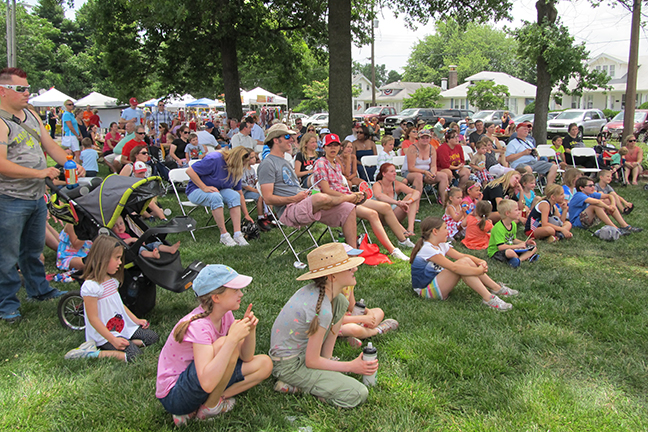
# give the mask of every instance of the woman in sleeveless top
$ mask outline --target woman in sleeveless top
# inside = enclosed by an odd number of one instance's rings
[[[365,171],[361,166],[361,160],[363,156],[377,155],[377,151],[375,143],[370,139],[371,133],[366,126],[362,126],[360,131],[358,133],[357,140],[353,142],[353,146],[357,161],[357,171],[362,179],[370,183],[374,176],[376,167],[367,167],[366,171],[369,178],[365,178]]]
[[[408,222],[406,236],[415,236],[414,225],[420,202],[421,192],[411,188],[401,182],[396,181],[396,169],[394,164],[390,163],[385,163],[380,166],[376,181],[373,186],[374,195],[373,199],[390,204],[393,211],[400,223],[407,217]],[[400,201],[398,198],[399,194],[405,195]]]
[[[402,175],[407,178],[409,184],[414,186],[414,189],[422,192],[424,183],[429,184],[438,184],[440,201],[444,202],[449,182],[447,174],[442,172],[437,172],[436,154],[436,150],[430,145],[431,137],[429,130],[424,130],[419,133],[419,139],[417,143],[410,146],[406,151],[404,164],[402,168]]]
[[[630,178],[630,174],[632,174],[632,184],[637,186],[637,181],[640,174],[642,173],[643,169],[641,164],[643,160],[643,150],[636,145],[637,138],[630,134],[625,141],[625,145],[628,150],[628,153],[625,157],[625,177],[626,183],[629,183]]]

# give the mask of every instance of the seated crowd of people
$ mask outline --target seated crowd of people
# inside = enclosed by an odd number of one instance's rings
[[[505,143],[494,135],[494,125],[476,125],[473,131],[440,120],[434,125],[422,124],[402,132],[402,143],[389,134],[379,139],[381,129],[354,123],[352,133],[343,140],[326,129],[311,133],[305,128],[295,131],[279,121],[259,136],[254,118],[231,122],[228,133],[209,122],[193,136],[183,123],[170,128],[163,122],[150,128],[124,117],[125,135],[122,139],[117,125],[111,125],[109,150],[95,149],[93,141],[82,142],[84,153],[69,144],[66,149],[82,164],[78,174],[97,174],[98,167],[86,164],[85,150],[100,152],[110,170],[125,176],[151,175],[150,152],[159,149],[168,167],[186,167],[190,180],[185,193],[194,204],[209,206],[221,234],[219,242],[228,247],[250,247],[241,233],[241,218],[251,220],[244,199],[257,200],[261,220],[270,212],[283,225],[301,227],[316,222],[341,229],[346,243],[327,243],[308,253],[308,271],[296,278],[306,283],[287,300],[272,325],[269,354],[256,354],[257,319],[250,304],[238,321],[233,314],[242,304],[243,290],[253,279],[219,263],[205,266],[191,285],[200,304],[176,323],[159,354],[155,395],[178,427],[192,419],[205,420],[233,410],[236,396],[274,375],[276,392],[310,394],[337,407],[352,408],[368,399],[368,386],[346,373],[372,376],[379,368],[378,360],[363,360],[363,352],[349,362],[332,358],[337,339],[342,338],[353,347],[361,347],[362,340],[399,328],[379,307],[366,308],[354,295],[357,267],[363,263],[356,219],[366,220],[382,247],[395,259],[410,262],[412,292],[423,298],[445,300],[461,280],[481,297],[483,305],[498,311],[510,310],[518,291],[488,277],[488,261],[457,250],[451,242],[471,250],[486,250],[488,257],[516,268],[523,262],[533,263],[540,258],[540,239],[552,243],[571,238],[573,228],[588,229],[601,223],[623,235],[642,231],[623,220],[635,208],[609,185],[619,169],[613,161],[593,179],[576,168],[566,169],[558,186],[560,161],[539,159],[526,122],[515,126],[515,136]],[[81,269],[86,342],[64,355],[68,359],[109,357],[129,363],[160,338],[147,320],[135,316],[122,301],[118,289],[124,278],[123,244],[105,233],[88,243],[78,240],[70,223],[57,236],[41,213],[47,244],[59,251],[57,266],[62,270]],[[31,117],[15,89],[0,87],[3,107],[41,131],[42,147],[60,164],[66,153],[49,137],[41,121]],[[443,217],[426,217],[416,229],[416,217],[424,196],[433,192],[438,189],[438,202],[445,207]],[[159,259],[159,251],[177,252],[180,244],[144,244],[140,253],[148,259]],[[0,82],[13,87],[27,85],[26,74],[2,71]],[[40,292],[31,282],[27,288],[40,301],[60,296],[59,290]],[[121,220],[113,228],[114,234],[128,244],[134,242]],[[0,123],[0,136],[17,137],[20,126]],[[29,263],[16,255],[3,271],[14,277],[16,265]],[[467,166],[461,142],[468,142],[476,151]],[[231,236],[226,230],[223,206],[228,205],[234,231]],[[372,171],[362,164],[363,156],[378,156]],[[153,218],[165,219],[164,213],[154,203],[149,209]],[[59,171],[43,167],[40,160],[34,164],[49,177],[55,177]],[[201,142],[203,130],[215,137],[216,145]],[[637,156],[630,137],[625,162]],[[20,151],[42,153],[41,147],[24,144]],[[45,188],[37,185],[33,195],[43,197]],[[525,240],[518,239],[518,224],[523,225]],[[536,197],[537,181],[547,184]],[[393,244],[385,228],[389,229],[398,242]],[[400,248],[412,248],[409,258]],[[14,291],[9,300],[19,304]],[[397,151],[404,159],[397,166]],[[634,180],[633,167],[626,169]]]

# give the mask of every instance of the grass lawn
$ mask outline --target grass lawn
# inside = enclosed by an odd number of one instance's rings
[[[239,396],[234,410],[210,422],[191,422],[185,430],[260,431],[294,431],[307,426],[314,431],[403,431],[426,430],[471,431],[635,431],[648,429],[648,372],[646,362],[648,343],[646,231],[609,243],[593,238],[589,232],[577,230],[573,239],[550,245],[540,242],[540,262],[514,270],[500,263],[491,263],[490,276],[520,291],[510,312],[502,313],[484,307],[478,295],[461,283],[445,302],[423,301],[411,293],[409,265],[403,262],[376,267],[362,266],[357,274],[356,298],[364,298],[370,308],[378,306],[402,325],[396,332],[372,338],[380,360],[377,384],[364,405],[352,410],[337,409],[307,395],[286,396],[273,392],[273,378]],[[150,348],[135,362],[127,365],[109,359],[68,361],[62,356],[83,341],[83,333],[67,331],[57,322],[56,301],[22,304],[23,321],[15,325],[0,324],[0,429],[40,431],[153,431],[174,429],[171,419],[154,396],[157,359],[165,339],[176,322],[197,304],[192,292],[176,294],[158,288],[157,306],[147,317],[163,340]],[[260,321],[257,333],[257,353],[268,353],[270,328],[282,305],[302,285],[294,279],[301,273],[292,266],[294,258],[288,254],[265,259],[268,250],[278,242],[280,235],[275,229],[247,248],[227,248],[218,244],[217,230],[198,231],[195,244],[187,232],[169,239],[182,241],[181,254],[185,265],[198,258],[207,263],[225,263],[255,279],[245,291],[243,303],[252,302]],[[637,207],[627,219],[630,224],[648,228],[646,195],[642,187],[616,188]],[[341,341],[334,351],[342,360],[351,360],[360,353]],[[180,214],[174,195],[160,198],[162,205]],[[439,206],[422,205],[421,217],[442,214]],[[47,271],[54,272],[55,254],[46,250]],[[74,284],[55,283],[60,290],[78,289]],[[196,212],[198,221],[206,222],[205,213]],[[485,258],[485,250],[475,254]]]

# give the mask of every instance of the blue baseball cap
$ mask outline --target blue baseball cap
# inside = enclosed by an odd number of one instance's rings
[[[205,127],[208,128],[213,128],[215,127],[214,123],[210,121],[211,122],[206,122]]]
[[[193,282],[193,289],[198,297],[207,294],[223,286],[228,288],[237,289],[242,289],[251,283],[253,277],[238,274],[235,270],[230,267],[223,265],[206,265],[200,272]]]

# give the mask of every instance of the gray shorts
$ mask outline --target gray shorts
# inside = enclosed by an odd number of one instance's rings
[[[521,166],[530,166],[532,169],[532,171],[543,175],[546,175],[554,165],[553,163],[546,161],[537,160],[537,161],[529,163],[523,164],[518,165]]]

